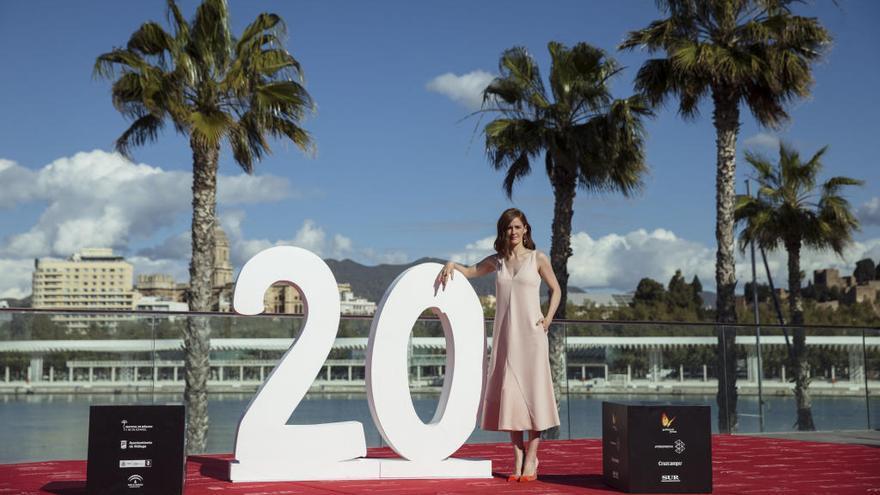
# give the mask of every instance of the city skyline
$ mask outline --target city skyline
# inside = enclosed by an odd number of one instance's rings
[[[235,32],[262,10],[277,11],[288,23],[288,48],[303,64],[307,87],[319,109],[304,125],[317,140],[318,154],[310,158],[276,142],[276,153],[257,166],[255,176],[242,176],[227,152],[221,154],[218,214],[230,238],[232,262],[236,268],[259,250],[279,243],[301,245],[327,258],[350,259],[366,264],[410,262],[426,256],[473,262],[490,253],[497,214],[513,204],[528,213],[539,249],[549,251],[552,194],[541,169],[517,185],[511,204],[501,191],[502,174],[493,170],[485,158],[479,118],[464,118],[479,105],[479,88],[494,76],[500,51],[514,45],[525,45],[538,61],[546,78],[549,66],[545,43],[555,39],[570,45],[582,40],[604,49],[627,67],[613,85],[617,98],[632,94],[632,78],[646,55],[613,50],[626,33],[660,16],[653,5],[560,3],[553,12],[535,11],[517,2],[498,12],[490,5],[350,5],[344,11],[324,4],[257,5],[230,3]],[[7,118],[0,122],[0,298],[27,296],[34,257],[65,256],[84,247],[112,247],[134,263],[136,274],[165,272],[187,279],[190,157],[185,140],[167,128],[158,143],[134,151],[134,164],[111,152],[113,142],[127,125],[111,106],[108,83],[90,78],[95,56],[123,43],[144,19],[165,20],[162,2],[124,6],[108,2],[46,7],[37,2],[0,5],[0,38],[8,46],[35,29],[42,34],[18,51],[3,51],[4,62],[20,71],[3,82]],[[590,290],[631,291],[642,276],[665,282],[679,267],[688,278],[697,274],[710,291],[714,284],[714,137],[709,106],[694,123],[682,122],[669,107],[647,122],[647,159],[651,170],[643,193],[630,201],[611,195],[596,197],[580,192],[575,204],[569,284]],[[864,226],[843,260],[831,253],[805,253],[803,271],[829,267],[850,271],[859,258],[880,259],[880,173],[870,149],[880,105],[870,93],[880,80],[880,61],[872,49],[880,39],[872,24],[880,10],[873,2],[797,6],[797,11],[818,16],[836,38],[834,46],[815,70],[813,97],[791,106],[792,120],[779,133],[757,128],[751,115],[743,111],[737,174],[740,193],[748,170],[741,153],[750,148],[772,156],[780,136],[808,155],[829,144],[824,177],[841,174],[866,180],[849,197]],[[769,256],[774,277],[785,281],[784,252]],[[740,288],[751,278],[746,256],[736,262]],[[189,17],[196,3],[182,1],[181,8]]]

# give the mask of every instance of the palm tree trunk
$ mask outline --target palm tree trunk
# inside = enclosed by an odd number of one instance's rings
[[[803,431],[815,431],[811,408],[811,399],[808,388],[810,383],[809,367],[805,337],[803,306],[801,291],[800,251],[801,245],[799,240],[785,243],[788,254],[788,264],[789,306],[793,328],[793,353],[795,377],[795,396],[797,412],[797,429]]]
[[[193,153],[193,168],[192,199],[193,213],[191,230],[192,252],[190,276],[189,310],[196,312],[206,312],[212,309],[212,283],[216,197],[216,187],[219,146],[207,146],[191,137],[191,146]],[[207,408],[207,380],[209,375],[210,331],[209,318],[204,316],[192,316],[187,319],[187,325],[184,336],[185,386],[184,396],[187,413],[186,448],[188,454],[205,452],[209,420]]]
[[[567,288],[569,276],[566,263],[572,254],[571,245],[571,229],[573,213],[573,203],[576,193],[576,175],[562,166],[553,167],[554,172],[551,178],[555,198],[550,255],[551,265],[560,286],[560,304],[555,313],[554,320],[566,319]],[[558,410],[562,391],[562,385],[566,380],[566,353],[563,328],[559,325],[552,325],[548,334],[549,347],[549,356],[554,389]],[[545,438],[559,438],[559,427],[554,427],[543,434]]]
[[[739,128],[739,116],[738,101],[734,93],[727,88],[713,88],[714,109],[713,118],[716,131],[717,160],[716,165],[716,286],[717,290],[716,317],[718,340],[718,388],[717,397],[719,420],[719,432],[735,432],[737,427],[736,350],[735,343],[736,329],[727,325],[736,323],[735,300],[734,219],[735,191],[735,168],[736,140]]]

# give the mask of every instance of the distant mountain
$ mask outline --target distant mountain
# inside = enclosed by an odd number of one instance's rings
[[[340,261],[331,259],[325,260],[339,283],[351,283],[352,290],[356,296],[378,303],[393,280],[406,269],[419,264],[431,262],[438,263],[445,263],[445,260],[433,258],[422,258],[410,263],[401,265],[383,264],[372,266],[367,266],[348,259]],[[486,276],[469,280],[477,293],[481,296],[494,293],[494,276]]]
[[[325,260],[339,283],[350,283],[355,295],[369,300],[378,303],[391,283],[400,273],[413,266],[426,262],[443,263],[447,260],[426,257],[407,264],[398,265],[384,264],[373,266],[367,266],[348,259],[340,261],[331,259]],[[469,280],[479,296],[494,295],[495,289],[495,274],[490,275]],[[569,287],[569,292],[584,292],[578,287]],[[547,292],[545,286],[543,292]]]

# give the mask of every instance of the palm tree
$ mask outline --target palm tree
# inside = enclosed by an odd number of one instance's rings
[[[816,19],[793,15],[789,6],[796,0],[657,0],[658,7],[669,17],[653,22],[646,28],[629,33],[619,48],[629,50],[642,46],[650,53],[665,52],[665,58],[653,58],[643,64],[636,77],[636,87],[645,94],[652,105],[661,105],[670,95],[678,98],[680,116],[691,120],[698,116],[700,102],[709,95],[713,103],[713,120],[716,131],[716,285],[717,291],[716,320],[719,324],[719,378],[718,401],[720,430],[726,432],[736,430],[736,365],[735,332],[725,326],[736,322],[735,301],[734,218],[736,141],[740,123],[740,104],[745,103],[760,125],[775,127],[788,118],[784,105],[793,99],[807,96],[812,82],[810,63],[818,59],[823,49],[830,41],[830,35]]]
[[[254,164],[271,151],[266,136],[288,139],[304,150],[311,148],[310,136],[299,124],[313,105],[310,96],[301,84],[301,66],[283,46],[284,23],[276,14],[261,13],[236,40],[231,33],[228,8],[225,0],[203,0],[190,23],[184,18],[174,0],[168,0],[170,33],[154,22],[145,23],[131,35],[126,47],[115,49],[98,57],[93,70],[97,76],[113,80],[112,98],[115,108],[133,122],[116,141],[116,150],[128,157],[132,148],[156,140],[161,129],[170,121],[178,133],[188,136],[193,158],[193,178],[192,255],[190,267],[189,310],[201,312],[211,311],[213,257],[217,172],[221,143],[227,141],[235,160],[245,172],[252,173]],[[194,453],[204,451],[208,424],[206,383],[209,371],[209,325],[206,317],[190,317],[185,332],[185,400],[187,407],[187,452]]]
[[[503,52],[499,64],[500,76],[494,79],[484,91],[483,112],[500,113],[500,117],[488,123],[484,128],[488,156],[495,169],[506,171],[503,187],[508,197],[512,197],[514,183],[531,172],[532,163],[543,153],[545,169],[553,189],[555,201],[550,256],[552,266],[561,287],[561,303],[554,318],[565,319],[568,276],[567,262],[572,253],[570,240],[574,198],[578,187],[589,192],[617,191],[628,197],[642,187],[641,177],[645,171],[642,118],[651,114],[640,97],[614,100],[610,93],[609,82],[620,70],[619,65],[602,50],[581,42],[570,48],[556,42],[547,45],[551,56],[549,83],[552,100],[548,95],[536,63],[523,47],[513,47]],[[564,343],[558,327],[550,330],[550,356],[557,399],[560,385],[565,379]]]
[[[739,237],[741,250],[753,242],[762,249],[774,250],[781,246],[786,250],[788,257],[788,299],[793,335],[793,344],[790,358],[794,367],[795,394],[797,410],[797,426],[799,430],[815,430],[808,388],[810,380],[805,341],[803,302],[801,292],[800,252],[803,246],[819,250],[830,249],[842,256],[843,249],[852,241],[852,233],[860,227],[858,221],[851,211],[849,203],[840,193],[841,187],[849,185],[861,185],[862,181],[846,177],[833,177],[817,187],[816,178],[822,167],[821,159],[828,147],[822,148],[804,163],[797,152],[781,142],[778,163],[772,164],[762,156],[747,151],[746,160],[754,169],[759,186],[757,197],[738,196],[735,212],[736,223],[744,225]]]

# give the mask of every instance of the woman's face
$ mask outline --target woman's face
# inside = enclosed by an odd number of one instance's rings
[[[507,228],[507,236],[511,247],[515,247],[522,242],[522,240],[526,233],[526,230],[524,225],[520,218],[515,217],[509,224]]]

